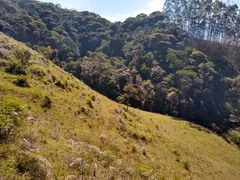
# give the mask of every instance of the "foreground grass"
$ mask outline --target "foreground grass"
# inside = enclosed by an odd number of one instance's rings
[[[13,141],[1,144],[0,151],[0,179],[94,179],[149,179],[196,179],[237,180],[240,176],[240,152],[238,148],[228,143],[220,137],[201,127],[182,120],[175,120],[171,117],[145,112],[131,108],[127,111],[125,106],[116,103],[97,93],[72,76],[31,50],[32,56],[31,62],[27,69],[28,73],[24,77],[28,80],[29,87],[18,87],[15,82],[20,76],[5,72],[6,65],[12,60],[14,48],[26,47],[2,34],[0,34],[1,51],[5,53],[1,58],[0,77],[0,97],[21,104],[24,108],[21,112],[24,123],[21,130]]]

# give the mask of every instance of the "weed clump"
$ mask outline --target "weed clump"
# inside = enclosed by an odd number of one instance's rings
[[[25,87],[30,88],[31,87],[27,77],[26,77],[21,76],[17,78],[14,82],[15,85],[21,87]]]
[[[80,108],[80,112],[82,113],[86,113],[87,111],[85,107],[83,106],[81,107]]]
[[[133,144],[131,150],[132,148],[132,153],[137,153],[138,149],[138,147],[137,146]]]
[[[92,95],[91,98],[92,101],[96,101],[96,96]]]
[[[35,156],[31,155],[24,154],[20,154],[18,157],[17,162],[17,168],[19,173],[21,174],[25,174],[29,175],[32,179],[44,180],[48,178],[48,174],[47,170],[49,169],[44,168],[44,167],[39,160]]]
[[[50,96],[46,95],[44,98],[44,100],[42,104],[42,108],[45,108],[50,109],[52,106],[52,98]]]
[[[83,106],[82,105],[78,111],[79,116],[81,114],[86,114],[84,115],[88,116],[90,111],[88,107]]]
[[[64,83],[60,80],[59,80],[54,84],[57,86],[63,89],[66,89],[66,87]]]
[[[188,161],[184,161],[183,164],[185,169],[188,170],[189,170],[190,166]]]
[[[93,108],[93,104],[92,99],[88,98],[87,101],[87,105],[91,108]]]
[[[143,147],[142,152],[143,155],[146,156],[147,156],[147,151],[145,147]]]

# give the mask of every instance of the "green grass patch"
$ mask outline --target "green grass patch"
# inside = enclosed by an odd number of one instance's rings
[[[23,110],[23,106],[19,103],[14,101],[15,100],[2,98],[0,100],[0,142],[6,142],[14,139],[18,133],[18,132],[22,130],[23,126],[23,121],[21,115],[21,111]]]

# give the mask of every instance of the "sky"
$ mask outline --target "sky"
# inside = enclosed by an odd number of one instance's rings
[[[74,9],[80,11],[88,11],[93,12],[100,15],[105,18],[113,22],[118,21],[123,21],[129,17],[134,17],[139,14],[142,13],[149,14],[155,11],[161,11],[162,8],[165,1],[166,0],[112,0],[41,0],[39,1],[46,2],[51,2],[55,4],[60,4],[63,8]],[[229,0],[232,2],[238,3],[240,8],[240,0]],[[226,2],[228,1],[226,0],[222,0]]]

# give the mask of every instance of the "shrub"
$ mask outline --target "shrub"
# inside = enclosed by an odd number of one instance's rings
[[[58,80],[55,84],[57,86],[63,89],[66,89],[66,87],[64,83],[62,81]]]
[[[22,129],[23,121],[19,115],[19,114],[22,110],[22,108],[20,104],[10,99],[0,99],[0,143],[8,141],[13,140],[18,132]]]
[[[26,50],[18,49],[14,52],[16,59],[19,61],[13,61],[9,63],[7,69],[6,67],[6,72],[13,74],[19,75],[23,74],[21,75],[26,75],[26,67],[29,63],[29,61],[31,57],[31,55],[30,51]]]
[[[192,58],[200,62],[204,62],[205,60],[205,56],[202,52],[195,50],[194,49],[191,55]]]
[[[178,70],[176,73],[177,75],[182,76],[187,76],[196,77],[198,74],[192,70]]]
[[[14,53],[16,58],[20,61],[21,67],[22,69],[26,69],[24,68],[28,65],[31,58],[31,52],[29,50],[23,49],[25,50],[21,49],[16,49]]]
[[[35,50],[41,53],[45,58],[50,59],[52,60],[53,52],[54,54],[55,50],[53,50],[50,46],[46,47],[34,45],[33,49],[34,47],[34,51]],[[39,32],[38,31],[36,32],[35,30],[35,32],[38,36]]]
[[[18,75],[26,75],[26,70],[21,67],[20,63],[16,62],[17,61],[12,61],[12,62],[8,64],[5,70],[7,72],[11,74]]]
[[[51,76],[52,82],[55,82],[57,79],[55,75],[53,75]],[[52,73],[50,71],[47,73]]]
[[[32,74],[33,74],[42,78],[46,75],[44,71],[40,68],[35,68],[31,70]]]
[[[146,179],[150,177],[152,172],[150,171],[152,170],[150,170],[144,166],[139,166],[138,168],[137,166],[137,171],[140,176],[145,179],[146,177]]]
[[[240,132],[239,132],[235,130],[230,130],[229,132],[228,130],[227,137],[228,135],[228,139],[231,143],[232,142],[236,144],[240,147]]]
[[[96,101],[96,96],[92,95],[91,97],[92,101]]]
[[[20,87],[26,87],[30,88],[30,83],[28,82],[28,78],[27,77],[23,77],[21,76],[17,78],[14,82],[14,84]]]
[[[47,94],[44,98],[44,100],[42,104],[42,108],[45,108],[50,109],[52,106],[52,101],[51,96],[50,98]]]
[[[21,153],[18,157],[17,162],[17,168],[19,172],[19,173],[24,174],[28,174],[30,175],[32,179],[44,180],[47,179],[47,172],[41,165],[41,164],[37,158],[32,155],[22,154]]]

